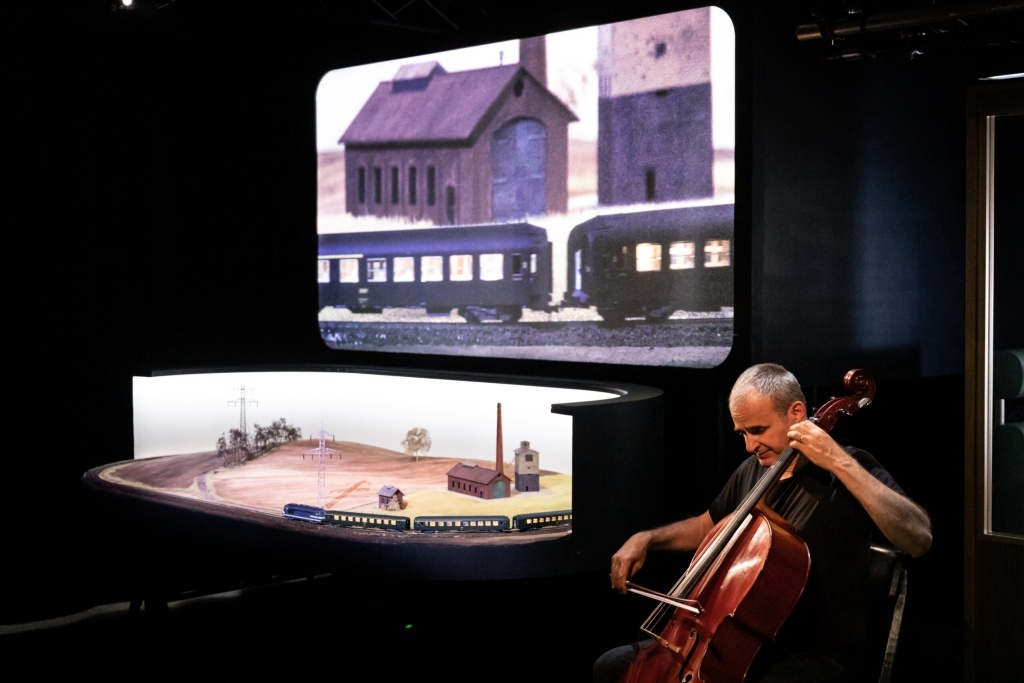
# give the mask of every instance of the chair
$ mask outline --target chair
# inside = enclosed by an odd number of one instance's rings
[[[901,628],[907,590],[907,571],[904,560],[904,554],[890,547],[872,544],[870,553],[868,589],[872,608],[869,614],[869,643],[873,646],[884,647],[884,653],[879,676],[879,683],[887,683],[891,681],[896,650]]]

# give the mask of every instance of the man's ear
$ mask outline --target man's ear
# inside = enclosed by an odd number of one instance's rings
[[[803,421],[807,419],[807,412],[806,405],[801,401],[794,401],[790,406],[788,413],[793,422],[794,423]]]

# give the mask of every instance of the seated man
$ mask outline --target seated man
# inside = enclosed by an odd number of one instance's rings
[[[717,522],[737,508],[761,475],[790,447],[804,455],[806,466],[797,466],[804,459],[795,457],[765,501],[789,523],[807,546],[811,558],[810,571],[804,591],[775,639],[760,648],[745,680],[763,683],[867,680],[864,670],[865,590],[872,533],[877,529],[898,549],[916,558],[926,552],[932,541],[929,515],[906,496],[894,479],[871,454],[855,448],[839,446],[827,432],[808,419],[806,400],[795,376],[777,364],[760,364],[747,369],[735,382],[728,400],[735,431],[742,436],[750,456],[737,468],[708,510],[697,516],[632,535],[611,558],[611,586],[620,592],[627,592],[627,582],[643,565],[649,550],[695,551]],[[628,669],[640,646],[649,642],[614,647],[594,662],[595,683],[617,682]],[[873,657],[867,664],[869,669],[876,664]]]

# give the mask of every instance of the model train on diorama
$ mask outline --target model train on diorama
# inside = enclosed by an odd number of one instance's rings
[[[664,319],[679,310],[691,312],[717,311],[733,305],[733,204],[716,204],[596,216],[571,228],[566,243],[566,290],[562,301],[552,304],[552,246],[546,229],[527,223],[390,230],[319,235],[318,274],[320,307],[345,308],[354,313],[378,313],[388,308],[422,308],[429,315],[449,315],[454,309],[470,324],[485,321],[518,322],[526,309],[544,312],[594,307],[604,321],[621,322],[627,318]]]
[[[352,528],[423,532],[485,532],[526,531],[546,528],[572,526],[572,510],[564,510],[517,514],[511,517],[498,515],[427,515],[411,518],[406,516],[329,510],[305,504],[289,503],[284,506],[283,517],[317,524]]]

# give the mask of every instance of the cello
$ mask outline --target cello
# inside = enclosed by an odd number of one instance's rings
[[[640,628],[652,642],[642,646],[619,683],[737,683],[743,680],[762,644],[774,638],[802,595],[810,569],[810,551],[791,526],[765,502],[772,488],[800,454],[790,446],[767,470],[737,508],[715,525],[697,549],[686,572],[668,593],[660,593],[627,581],[627,590],[658,601],[659,605]],[[844,386],[852,395],[830,399],[809,419],[830,433],[839,419],[869,405],[875,396],[875,380],[861,369],[852,369],[844,377]]]

